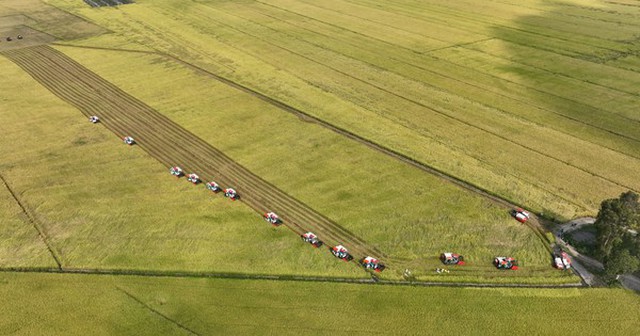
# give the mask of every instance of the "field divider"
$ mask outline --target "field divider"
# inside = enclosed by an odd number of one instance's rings
[[[370,278],[349,278],[275,274],[257,274],[222,272],[171,271],[138,270],[134,269],[105,269],[63,267],[62,269],[41,267],[2,267],[0,272],[7,273],[34,273],[67,274],[101,275],[110,276],[134,276],[156,278],[211,278],[222,279],[255,280],[287,281],[306,282],[343,283],[379,285],[402,286],[447,287],[505,288],[574,288],[587,287],[582,283],[548,284],[504,283],[447,282],[408,280],[392,280],[380,279],[374,276]]]
[[[57,270],[62,270],[62,259],[58,251],[56,250],[37,218],[21,200],[2,174],[0,174],[0,180],[5,187],[14,199],[16,203],[20,208],[27,219],[29,223],[31,223],[37,232],[40,238],[47,248],[47,249],[57,265]]]

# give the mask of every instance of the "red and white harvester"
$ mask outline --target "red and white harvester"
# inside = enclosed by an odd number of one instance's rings
[[[386,267],[385,265],[381,263],[378,259],[368,256],[367,257],[361,260],[360,262],[362,266],[366,269],[370,269],[379,272],[383,271]]]
[[[349,261],[353,259],[353,258],[345,247],[341,245],[338,245],[330,249],[334,256],[345,261]]]
[[[194,184],[194,185],[200,183],[201,181],[198,175],[194,173],[190,173],[192,174],[187,175],[187,181],[188,181]]]
[[[282,224],[282,220],[280,219],[278,215],[273,212],[268,212],[263,215],[263,218],[268,222],[275,226]]]
[[[463,265],[465,264],[463,256],[455,253],[445,252],[440,255],[440,259],[444,265]]]
[[[205,184],[207,189],[213,191],[211,192],[217,193],[221,191],[222,191],[222,189],[216,182],[212,181]]]
[[[555,253],[554,256],[554,266],[559,269],[564,270],[570,269],[571,267],[571,260],[569,256],[566,252],[562,252],[560,253]]]
[[[520,208],[516,208],[511,211],[512,216],[517,220],[522,223],[524,223],[529,220],[531,215],[530,214],[529,212]]]
[[[224,190],[224,196],[229,198],[234,201],[238,199],[239,199],[240,196],[238,194],[233,188],[228,188]]]
[[[518,261],[515,259],[511,257],[496,257],[493,262],[495,267],[499,269],[510,270],[517,270],[518,268]]]
[[[132,145],[135,144],[135,140],[130,136],[127,136],[123,138],[124,143],[128,145]]]
[[[316,248],[317,248],[323,245],[323,242],[319,240],[317,236],[313,233],[312,232],[308,232],[306,233],[301,235],[302,240],[305,242],[309,243]]]
[[[179,167],[177,166],[173,166],[175,167],[171,167],[170,170],[171,175],[178,177],[180,177],[184,175],[184,174],[183,170]]]

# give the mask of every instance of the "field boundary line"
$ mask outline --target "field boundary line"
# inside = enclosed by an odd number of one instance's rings
[[[100,275],[109,276],[134,276],[154,278],[205,278],[247,280],[260,280],[306,282],[342,283],[399,286],[444,287],[466,287],[489,288],[588,288],[583,282],[555,284],[497,283],[450,282],[397,280],[388,280],[373,278],[346,278],[296,275],[230,273],[218,272],[161,271],[148,270],[122,269],[63,268],[21,267],[11,268],[2,266],[0,273],[33,273],[66,274]]]
[[[200,334],[194,331],[177,321],[163,314],[157,310],[145,303],[141,300],[127,291],[116,285],[116,289],[124,294],[131,299],[138,303],[146,309],[166,320],[171,323],[177,326],[181,329],[186,331],[191,334],[200,336]]]
[[[58,255],[58,253],[50,242],[48,237],[41,226],[39,222],[36,218],[27,208],[22,202],[16,193],[11,187],[5,178],[1,173],[0,176],[0,180],[5,187],[9,192],[26,217],[28,222],[30,222],[37,232],[40,238],[47,248],[52,257],[57,265],[57,269],[61,270],[62,268],[61,258]]]

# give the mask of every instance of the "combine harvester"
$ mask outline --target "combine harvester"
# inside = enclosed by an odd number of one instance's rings
[[[171,167],[170,170],[171,175],[178,177],[178,178],[184,175],[184,174],[183,170],[179,167],[177,166],[173,166],[175,167]]]
[[[445,252],[440,255],[440,259],[444,265],[463,265],[465,264],[464,259],[465,258],[461,255],[449,252]]]
[[[518,261],[515,259],[511,257],[496,257],[493,262],[495,267],[499,269],[506,270],[517,270],[518,268]]]
[[[319,240],[317,236],[313,233],[312,232],[308,232],[306,233],[301,235],[301,239],[305,242],[309,243],[316,248],[317,248],[323,245],[323,242]]]
[[[100,121],[98,116],[94,116],[96,115],[89,117],[89,121],[95,124],[96,123],[98,123]]]
[[[386,267],[384,264],[380,263],[378,259],[368,256],[366,257],[360,261],[360,264],[366,269],[370,269],[376,271],[374,272],[379,272],[383,271]]]
[[[274,226],[278,226],[283,223],[282,222],[278,215],[273,212],[268,212],[263,215],[264,220],[270,223]]]
[[[240,197],[238,193],[232,188],[228,188],[224,190],[224,196],[229,198],[234,201],[239,199]]]
[[[531,216],[529,212],[520,208],[518,208],[511,211],[511,215],[517,220],[522,223],[523,223],[527,222],[530,218],[530,216]]]
[[[345,261],[349,261],[353,260],[353,256],[350,255],[348,251],[345,247],[341,245],[337,245],[337,246],[330,248],[330,249],[334,256]]]
[[[554,253],[554,266],[558,269],[562,270],[566,270],[571,268],[571,260],[567,253],[566,252],[563,252],[559,253]]]
[[[209,191],[210,190],[215,193],[222,191],[221,187],[215,182],[213,181],[206,183],[206,187]]]
[[[201,181],[198,175],[194,173],[190,173],[192,174],[187,175],[187,180],[195,185],[196,185],[201,182]]]
[[[127,136],[123,138],[124,143],[128,145],[132,145],[135,144],[135,140],[130,136]]]

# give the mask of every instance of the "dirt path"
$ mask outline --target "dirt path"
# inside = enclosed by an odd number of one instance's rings
[[[296,233],[301,234],[307,231],[313,231],[329,245],[344,244],[357,258],[369,255],[380,258],[389,264],[394,260],[359,237],[249,171],[212,146],[153,109],[92,72],[63,54],[48,46],[38,46],[24,49],[6,51],[2,53],[57,96],[77,108],[87,116],[99,114],[102,124],[120,137],[131,136],[136,139],[140,147],[167,167],[179,165],[187,172],[196,172],[204,181],[215,180],[223,186],[233,186],[242,197],[242,201],[261,214],[272,209],[281,216],[286,226]]]

